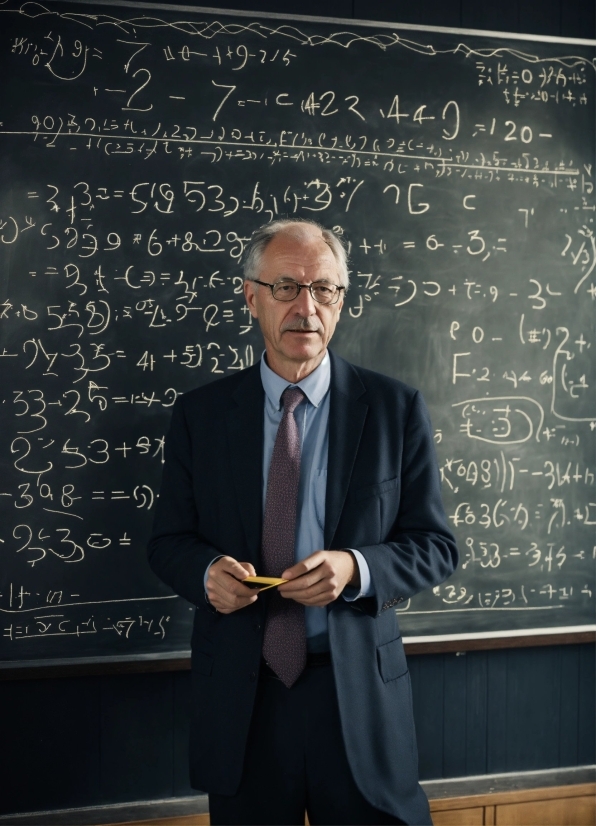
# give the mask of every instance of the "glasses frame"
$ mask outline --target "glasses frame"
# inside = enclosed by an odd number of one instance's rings
[[[307,289],[314,301],[322,306],[334,306],[339,300],[341,295],[341,291],[347,289],[343,286],[333,284],[329,284],[320,281],[309,284],[301,284],[290,279],[272,284],[256,279],[251,279],[251,282],[264,286],[268,286],[271,290],[271,294],[274,300],[284,303],[288,303],[299,298],[301,289]],[[312,287],[318,284],[323,284],[335,287],[334,300],[329,302],[322,302],[314,297]],[[290,299],[277,298],[274,293],[274,288],[282,284],[293,284],[298,290],[297,295]]]

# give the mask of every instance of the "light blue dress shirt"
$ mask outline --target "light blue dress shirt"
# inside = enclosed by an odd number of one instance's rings
[[[269,469],[278,428],[283,415],[281,396],[288,387],[299,387],[306,397],[297,407],[294,414],[299,428],[301,443],[301,467],[298,498],[295,550],[295,563],[324,548],[325,508],[328,456],[331,364],[328,352],[319,366],[304,379],[293,385],[268,368],[264,352],[260,364],[261,377],[265,395],[263,465],[263,508],[265,508]],[[327,607],[315,607],[305,606],[305,619],[308,651],[324,651],[329,649]],[[372,595],[373,591],[368,564],[360,552],[354,549],[345,549],[353,552],[358,565],[360,577],[360,588],[345,587],[342,597],[349,601]],[[205,585],[210,565],[205,572]]]
[[[293,386],[269,368],[263,352],[260,365],[262,383],[265,393],[263,465],[263,506],[265,507],[269,469],[278,428],[283,415],[281,396],[288,387],[298,387],[307,397],[295,410],[295,418],[299,429],[301,441],[301,467],[298,497],[295,552],[295,563],[324,548],[325,508],[328,456],[331,364],[328,352],[319,366],[304,379]],[[328,650],[327,608],[305,606],[305,616],[308,651]],[[372,594],[371,578],[368,565],[360,552],[350,549],[356,558],[360,575],[360,589],[349,587],[344,590],[343,597],[350,601]]]

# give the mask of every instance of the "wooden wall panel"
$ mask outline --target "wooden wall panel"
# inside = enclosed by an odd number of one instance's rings
[[[461,13],[461,27],[468,28],[509,32],[518,31],[519,0],[501,0],[497,3],[486,3],[475,0],[462,0]]]
[[[465,657],[467,673],[466,708],[466,768],[465,775],[482,774],[487,771],[487,725],[488,681],[488,659],[490,655],[486,652],[469,652]]]
[[[578,679],[579,689],[578,716],[578,761],[587,765],[596,762],[596,739],[594,733],[596,709],[595,699],[596,695],[596,663],[593,646],[581,646],[579,650],[579,675]]]
[[[507,765],[521,771],[551,767],[558,762],[558,736],[554,739],[552,729],[553,721],[558,720],[560,705],[560,680],[554,678],[553,667],[560,673],[560,661],[561,647],[552,648],[553,663],[549,662],[538,654],[538,649],[512,650],[507,651],[507,726],[505,732],[507,747]]]
[[[561,647],[559,655],[560,673],[560,699],[558,720],[559,730],[559,765],[572,765],[578,761],[579,699],[579,650],[577,646]]]
[[[176,796],[196,794],[190,785],[188,764],[189,756],[189,733],[191,710],[191,682],[188,673],[176,673],[173,679],[174,694],[173,769],[173,783],[172,794]]]
[[[357,19],[381,20],[415,24],[457,27],[461,25],[461,11],[460,0],[417,0],[413,2],[406,0],[354,0],[352,16]]]
[[[99,706],[99,686],[96,678],[84,678],[79,680],[62,679],[43,681],[47,685],[42,686],[40,681],[20,681],[0,683],[0,812],[9,812],[22,810],[90,805],[98,800],[100,793],[99,753],[100,749]]]
[[[495,822],[497,826],[592,826],[596,821],[595,816],[594,795],[565,799],[504,804],[497,806]]]
[[[484,822],[484,807],[477,807],[462,810],[448,811],[442,811],[433,813],[433,822],[434,826],[483,826]]]
[[[487,826],[594,826],[596,814],[596,783],[585,783],[584,784],[513,790],[479,794],[461,797],[430,799],[430,809],[435,826],[445,826],[449,824],[477,822]],[[482,819],[478,820],[480,811]]]
[[[101,678],[101,734],[101,800],[109,803],[146,798],[152,799],[172,796],[174,723],[172,675],[167,673],[149,675],[142,674],[116,677]],[[75,753],[71,762],[78,758]]]
[[[443,724],[443,758],[442,775],[452,777],[466,775],[467,723],[467,707],[468,703],[467,680],[467,655],[462,656],[452,655],[444,657]]]
[[[561,4],[567,0],[525,0],[519,0],[518,30],[522,32],[531,32],[535,34],[539,34],[560,36]]]
[[[561,35],[567,37],[595,38],[596,34],[596,3],[592,0],[562,0],[561,5]]]
[[[508,715],[507,711],[508,655],[508,650],[502,650],[490,655],[488,665],[487,752],[486,771],[491,774],[508,771],[507,754],[507,739],[506,735]]]
[[[443,777],[443,734],[444,712],[443,655],[422,655],[416,658],[416,669],[412,675],[412,692],[419,751],[419,765],[422,778]]]

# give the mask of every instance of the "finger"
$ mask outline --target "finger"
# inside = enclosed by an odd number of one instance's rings
[[[321,597],[323,595],[327,595],[331,600],[335,592],[334,588],[330,582],[326,580],[322,580],[312,585],[303,589],[282,593],[282,596],[287,599],[293,599],[299,602],[304,602]]]
[[[325,606],[334,601],[337,598],[332,594],[334,593],[324,592],[318,595],[305,598],[295,598],[294,601],[308,607],[320,607]]]
[[[282,594],[286,593],[291,594],[304,590],[312,586],[321,581],[325,578],[321,571],[320,570],[321,565],[316,569],[279,586],[278,589]]]
[[[231,595],[242,598],[248,598],[255,595],[255,590],[251,588],[239,581],[234,576],[227,575],[223,580],[218,582],[218,585]]]
[[[211,604],[218,610],[234,611],[247,606],[258,599],[258,595],[251,591],[249,597],[244,597],[232,594],[224,590],[216,589],[208,590],[208,597]]]
[[[282,573],[281,578],[286,579],[294,579],[307,573],[320,565],[325,560],[325,551],[316,551],[308,557],[295,564],[295,565],[287,569]]]
[[[237,580],[229,575],[224,575],[224,579],[215,578],[207,583],[207,591],[208,595],[213,594],[227,600],[232,604],[238,599],[253,601],[253,597],[257,597],[258,593],[237,581]]]
[[[252,569],[251,563],[239,563],[229,558],[223,558],[221,566],[216,563],[209,569],[209,574],[207,582],[216,582],[227,590],[237,594],[242,594],[247,595],[252,592],[247,586],[242,584],[242,580],[249,576],[247,569]]]
[[[226,555],[213,564],[210,569],[216,576],[219,573],[226,573],[240,581],[248,575],[252,575],[247,570],[255,570],[249,562],[239,562],[235,559]]]

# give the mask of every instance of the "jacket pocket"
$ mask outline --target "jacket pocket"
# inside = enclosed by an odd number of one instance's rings
[[[355,500],[357,501],[371,497],[376,497],[393,490],[397,488],[399,484],[399,477],[395,477],[395,478],[363,487],[355,490],[353,495]]]
[[[402,639],[398,638],[377,647],[377,656],[379,671],[384,682],[389,682],[397,679],[405,674],[408,670]]]

